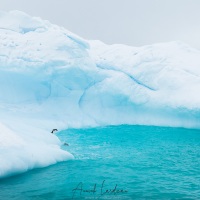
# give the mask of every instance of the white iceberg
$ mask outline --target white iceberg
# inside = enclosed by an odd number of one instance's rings
[[[52,24],[39,18],[31,17],[24,13],[17,11],[10,12],[0,12],[0,164],[0,177],[6,176],[55,163],[61,161],[74,158],[71,154],[60,149],[61,143],[58,138],[50,133],[53,128],[62,129],[70,127],[79,128],[106,125],[133,124],[167,126],[191,128],[200,128],[200,51],[180,42],[174,42],[158,44],[141,47],[131,47],[123,45],[107,45],[99,41],[87,41],[61,27]]]

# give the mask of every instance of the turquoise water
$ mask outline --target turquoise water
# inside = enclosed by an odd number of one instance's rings
[[[0,180],[0,200],[8,200],[13,199],[24,200],[38,199],[36,200],[48,199],[65,200],[74,198],[75,199],[128,199],[200,199],[200,131],[187,129],[140,126],[114,126],[99,128],[77,130],[73,129],[60,132],[58,136],[63,142],[67,142],[71,146],[62,146],[74,155],[76,159],[71,161],[63,162],[46,168],[33,170],[26,173],[5,179]]]

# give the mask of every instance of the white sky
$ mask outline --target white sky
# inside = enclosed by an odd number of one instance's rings
[[[44,19],[46,19],[53,23],[63,26],[69,30],[87,39],[99,39],[108,44],[117,43],[121,43],[136,46],[148,44],[178,40],[185,42],[195,47],[200,48],[200,0],[0,0],[0,10],[21,10],[33,16],[39,16]]]

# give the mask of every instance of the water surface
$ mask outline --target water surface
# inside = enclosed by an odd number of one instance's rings
[[[171,128],[144,126],[130,126],[124,125],[120,126],[115,126],[87,129],[73,129],[62,131],[57,134],[61,141],[69,143],[69,146],[62,146],[75,156],[75,160],[59,163],[49,167],[41,169],[36,169],[20,175],[0,180],[0,199],[4,200],[49,199],[57,199],[62,200],[67,199],[105,199],[168,199],[200,199],[200,131],[180,128]]]

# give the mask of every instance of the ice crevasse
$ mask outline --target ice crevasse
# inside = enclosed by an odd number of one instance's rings
[[[61,130],[67,128],[78,128],[111,125],[130,124],[166,126],[200,129],[200,51],[180,42],[163,43],[139,47],[132,47],[118,44],[114,45],[107,45],[99,41],[93,41],[85,40],[61,27],[36,17],[32,17],[20,11],[12,11],[10,12],[0,12],[0,164],[0,177],[3,177],[38,167],[43,167],[64,160],[73,159],[73,155],[60,149],[61,143],[56,136],[50,133],[53,128]]]

